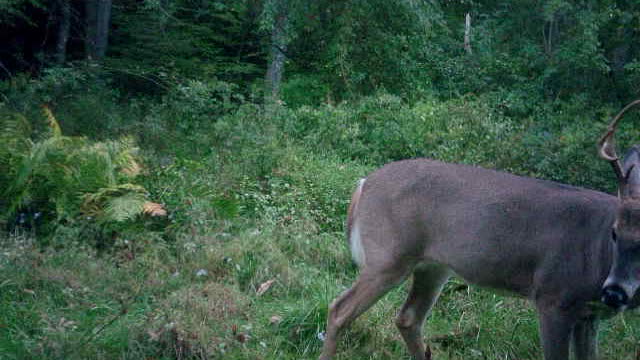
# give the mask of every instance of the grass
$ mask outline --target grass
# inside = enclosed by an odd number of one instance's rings
[[[3,239],[0,261],[0,350],[3,359],[202,359],[312,359],[317,357],[321,346],[318,334],[323,331],[328,303],[347,287],[356,275],[341,234],[320,232],[306,224],[256,223],[258,227],[240,228],[227,235],[211,232],[170,245],[160,242],[146,246],[133,257],[124,249],[109,255],[100,255],[90,248],[76,244],[57,251],[40,249],[28,236],[14,236]],[[485,290],[465,286],[455,278],[446,287],[425,328],[436,359],[540,359],[535,312],[524,300],[497,295]],[[409,358],[392,321],[406,294],[406,284],[393,291],[363,316],[343,335],[337,359],[372,359]],[[603,359],[636,359],[639,337],[637,316],[627,314],[604,323],[601,340]],[[256,291],[268,280],[275,280],[261,296]]]

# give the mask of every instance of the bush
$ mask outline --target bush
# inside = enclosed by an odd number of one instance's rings
[[[6,141],[9,146],[0,152],[0,163],[10,177],[2,181],[7,184],[2,197],[6,202],[1,209],[4,219],[12,217],[21,212],[32,213],[37,218],[43,218],[49,225],[77,223],[77,221],[93,223],[102,226],[134,219],[138,215],[149,211],[159,214],[164,211],[159,206],[148,201],[146,191],[143,187],[134,183],[141,170],[141,166],[137,156],[137,149],[131,137],[113,141],[93,142],[81,137],[71,137],[63,135],[58,122],[49,109],[45,107],[44,112],[50,130],[33,141],[25,123],[26,119],[21,115],[7,116],[0,119],[0,126],[5,130],[3,136],[12,141]]]
[[[296,74],[282,84],[282,98],[287,106],[295,109],[301,106],[317,106],[328,100],[331,101],[330,96],[330,89],[319,77],[311,75]]]

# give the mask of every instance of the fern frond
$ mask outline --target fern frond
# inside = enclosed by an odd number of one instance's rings
[[[1,115],[0,120],[0,143],[4,145],[0,147],[0,151],[15,154],[24,154],[28,151],[30,144],[30,136],[32,132],[31,123],[21,114],[14,113],[14,114]]]
[[[130,219],[144,212],[144,205],[147,201],[146,194],[146,190],[141,186],[127,183],[111,187],[100,189],[94,193],[85,194],[83,197],[82,211],[85,215],[95,217],[103,221],[122,221]]]
[[[58,138],[50,138],[32,144],[29,153],[21,159],[20,163],[16,166],[14,179],[7,187],[3,195],[6,199],[11,199],[6,213],[10,214],[14,213],[19,207],[29,202],[33,193],[31,188],[31,184],[34,178],[39,175],[47,179],[48,182],[55,184],[64,184],[65,173],[70,171],[64,167],[66,163],[65,159],[67,156],[65,149],[69,144],[71,139],[63,137]],[[46,194],[50,196],[54,194]]]
[[[117,172],[126,176],[124,177],[133,178],[140,174],[142,167],[139,162],[137,154],[139,150],[135,145],[134,139],[130,137],[124,137],[118,140],[107,142],[106,145],[109,150],[113,155],[113,159]]]
[[[60,137],[62,136],[62,132],[59,123],[53,114],[53,113],[46,103],[45,105],[41,105],[46,119],[48,124],[52,131],[52,136],[55,137]]]
[[[142,169],[142,167],[137,161],[133,160],[127,166],[122,168],[121,171],[126,177],[133,178],[137,176],[141,173]]]
[[[109,199],[106,204],[104,210],[105,220],[120,222],[130,220],[143,213],[144,205],[147,201],[145,195],[138,193],[130,193]]]
[[[14,183],[14,186],[19,188],[25,185],[29,177],[38,169],[43,173],[50,176],[51,164],[62,164],[66,163],[65,159],[68,153],[67,148],[71,142],[69,138],[62,137],[58,138],[49,138],[39,142],[35,143],[31,146],[30,152],[23,160],[18,169]],[[61,160],[59,161],[52,161],[54,160]]]
[[[78,175],[85,175],[94,176],[94,180],[90,179],[85,179],[89,184],[98,178],[103,185],[97,187],[109,187],[114,186],[117,182],[116,174],[117,176],[116,165],[113,160],[113,153],[106,143],[95,143],[83,147],[81,151],[77,152],[75,155],[82,163],[81,168]],[[86,189],[89,191],[94,191],[98,189],[93,187],[92,189]]]
[[[74,218],[80,215],[93,216],[102,222],[119,222],[131,219],[144,213],[160,217],[165,211],[161,205],[149,202],[144,187],[128,182],[142,171],[137,155],[137,149],[133,138],[127,137],[117,140],[93,142],[83,137],[71,137],[63,135],[60,125],[49,107],[43,106],[43,112],[50,130],[43,138],[31,142],[31,129],[27,120],[21,114],[5,118],[0,116],[0,131],[6,129],[0,136],[0,141],[13,141],[14,146],[10,149],[0,146],[0,171],[6,166],[12,170],[0,172],[0,186],[6,186],[0,194],[7,201],[0,204],[1,210],[9,215],[22,206],[34,203],[45,204],[50,208],[54,207],[58,220]],[[13,148],[20,149],[20,155],[12,154]]]
[[[163,205],[158,203],[148,201],[143,204],[143,213],[147,214],[153,217],[160,216],[166,216],[167,212]]]

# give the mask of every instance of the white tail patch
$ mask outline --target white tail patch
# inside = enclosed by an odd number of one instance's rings
[[[365,262],[365,254],[362,242],[360,229],[358,220],[356,216],[357,212],[357,201],[356,206],[352,209],[353,213],[353,221],[351,229],[349,236],[349,240],[350,248],[353,260],[358,266],[362,266]],[[356,191],[358,202],[362,192],[362,189],[366,180],[367,179],[363,178],[358,181],[358,186]]]
[[[352,257],[354,261],[358,266],[362,266],[365,262],[365,256],[364,249],[362,244],[360,231],[359,226],[357,220],[353,226],[351,230],[350,239],[350,246]]]

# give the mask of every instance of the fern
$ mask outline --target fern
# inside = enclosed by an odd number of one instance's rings
[[[16,170],[22,159],[28,152],[31,145],[29,137],[32,131],[29,123],[25,117],[18,114],[10,114],[0,113],[0,189],[8,189],[16,176]],[[3,196],[0,199],[0,215],[3,209],[8,208],[11,202],[10,198]],[[1,191],[0,191],[0,195],[3,195]]]
[[[103,188],[94,193],[84,194],[82,209],[83,214],[96,217],[100,221],[114,221],[119,222],[132,219],[144,212],[144,206],[147,201],[145,189],[139,185],[127,184],[123,184],[112,187]]]
[[[56,138],[57,137],[62,137],[62,131],[60,126],[57,120],[50,109],[47,105],[43,105],[42,108],[43,108],[43,112],[47,121],[48,125],[52,132],[52,137]]]
[[[76,219],[81,216],[95,217],[100,223],[118,222],[133,219],[138,215],[147,212],[145,206],[148,202],[146,189],[132,182],[142,169],[137,157],[137,148],[132,138],[128,137],[116,140],[93,142],[83,137],[70,137],[63,134],[60,125],[50,109],[45,106],[43,110],[49,130],[45,137],[37,141],[31,141],[31,130],[23,116],[6,117],[0,124],[0,128],[8,129],[0,136],[0,140],[12,139],[9,145],[0,149],[0,165],[6,166],[8,170],[2,173],[12,174],[11,178],[7,178],[3,199],[10,199],[4,207],[5,216],[9,216],[21,208],[33,204],[43,205],[55,213],[55,218],[59,221]]]
[[[32,131],[29,121],[23,116],[19,114],[0,114],[0,141],[3,145],[0,149],[0,161],[4,160],[11,154],[23,154],[29,149],[29,137]]]

